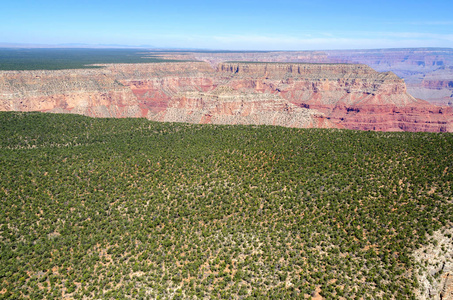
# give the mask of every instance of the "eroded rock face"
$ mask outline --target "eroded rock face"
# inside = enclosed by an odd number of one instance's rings
[[[4,111],[44,111],[74,113],[87,115],[95,117],[114,117],[139,116],[134,110],[138,109],[136,98],[128,87],[124,86],[117,81],[109,70],[65,70],[61,71],[5,71],[0,73],[0,109]]]
[[[391,72],[379,73],[365,65],[341,64],[252,63],[221,63],[214,67],[204,62],[185,62],[183,63],[123,64],[107,65],[101,69],[50,71],[5,71],[0,73],[0,110],[29,111],[44,111],[82,114],[95,117],[144,117],[158,121],[223,124],[263,124],[305,128],[310,127],[344,128],[368,130],[452,131],[452,111],[416,99],[407,93],[404,81]]]
[[[241,92],[225,86],[221,86],[209,92],[184,92],[177,95],[169,102],[165,112],[154,114],[151,110],[148,114],[148,118],[160,121],[223,124],[236,124],[275,125],[288,127],[309,128],[334,128],[337,126],[329,121],[321,114],[315,111],[297,106],[282,98],[278,94],[260,93],[253,93]]]
[[[391,71],[404,79],[407,85],[408,91],[411,95],[437,105],[446,105],[453,106],[453,87],[448,84],[453,78],[453,49],[449,48],[409,48],[405,49],[390,49],[311,51],[271,52],[248,52],[226,53],[192,53],[194,59],[203,60],[215,65],[224,61],[287,62],[320,63],[354,63],[365,64],[380,72],[384,72]]]
[[[231,86],[243,90],[254,90],[260,92],[276,93],[297,106],[316,110],[322,113],[339,127],[361,130],[400,131],[452,131],[453,112],[451,108],[441,108],[422,100],[416,99],[407,93],[404,81],[391,72],[378,73],[366,65],[332,64],[237,64],[222,64],[218,66],[218,71],[235,74],[231,80]]]
[[[445,229],[437,231],[430,237],[431,243],[415,251],[413,255],[418,264],[415,274],[420,285],[420,288],[414,292],[418,299],[449,300],[453,300],[453,242],[452,238],[453,232],[453,228]]]

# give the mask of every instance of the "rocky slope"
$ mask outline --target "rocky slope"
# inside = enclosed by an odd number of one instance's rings
[[[137,105],[136,98],[129,88],[117,82],[109,70],[64,70],[60,71],[4,71],[0,73],[0,110],[7,111],[39,111],[68,112],[98,117],[115,117],[140,116],[131,112]]]
[[[211,64],[203,62],[186,62],[182,63],[127,64],[106,65],[103,69],[51,71],[5,71],[0,73],[0,110],[66,112],[98,117],[145,117],[158,121],[225,124],[264,124],[294,127],[325,127],[370,130],[449,131],[453,131],[452,120],[453,112],[446,108],[440,108],[414,98],[407,93],[404,81],[391,72],[379,73],[365,65],[351,64],[243,63],[222,63],[213,68]]]
[[[415,292],[418,299],[449,300],[453,300],[453,241],[452,237],[453,233],[453,228],[441,230],[436,232],[430,237],[431,243],[414,252],[414,257],[419,266],[416,275],[420,285],[420,289]]]
[[[226,61],[256,61],[279,62],[330,63],[354,63],[365,64],[380,72],[391,71],[400,77],[404,79],[407,84],[408,92],[414,97],[423,99],[436,104],[453,106],[453,87],[447,84],[438,84],[441,82],[450,82],[453,78],[453,49],[449,48],[410,48],[406,49],[386,49],[364,50],[318,51],[271,52],[248,52],[226,53],[193,53],[192,58],[206,61],[214,65]]]
[[[438,107],[413,97],[407,93],[404,81],[391,72],[379,73],[365,65],[332,64],[251,64],[220,64],[218,68],[220,71],[232,73],[231,85],[237,89],[254,90],[258,92],[268,92],[278,94],[297,106],[316,110],[321,112],[338,126],[350,129],[392,131],[404,130],[409,131],[452,131],[452,109]]]
[[[363,63],[368,65],[378,71],[392,71],[406,81],[409,93],[415,97],[423,99],[433,103],[452,106],[453,98],[453,86],[447,83],[453,81],[453,49],[445,48],[416,48],[414,49],[359,50],[353,51],[335,51],[329,52],[330,59],[340,59],[345,62],[358,63]]]

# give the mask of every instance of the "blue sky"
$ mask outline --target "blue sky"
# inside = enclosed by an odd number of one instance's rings
[[[404,0],[356,1],[296,1],[290,0],[270,1],[266,0],[194,1],[179,1],[111,0],[107,1],[87,0],[16,0],[3,2],[0,9],[0,43],[57,44],[80,43],[94,45],[103,44],[140,45],[152,45],[156,47],[192,48],[236,50],[307,50],[418,47],[453,47],[453,0],[409,1]]]

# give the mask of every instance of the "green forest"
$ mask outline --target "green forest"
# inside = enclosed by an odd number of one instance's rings
[[[75,115],[8,112],[0,113],[0,299],[224,299],[305,299],[316,290],[326,299],[414,299],[414,289],[419,287],[415,274],[416,270],[424,271],[411,256],[414,250],[433,242],[430,237],[433,232],[453,225],[453,135],[449,133],[374,132],[330,129],[301,129],[266,126],[199,125],[179,123],[158,123],[143,119],[97,119]]]
[[[171,62],[177,62],[178,60],[163,59],[159,56],[160,52],[153,52],[142,49],[97,49],[75,48],[31,48],[27,49],[17,48],[0,48],[0,70],[50,70],[73,69],[100,68],[99,66],[93,66],[93,64],[131,63],[148,63]]]

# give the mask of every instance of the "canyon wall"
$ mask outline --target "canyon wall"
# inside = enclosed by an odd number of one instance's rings
[[[408,94],[403,80],[391,72],[378,73],[366,65],[338,64],[297,64],[225,63],[218,66],[219,71],[233,74],[230,85],[239,90],[253,90],[263,93],[273,93],[278,94],[297,106],[316,110],[320,112],[339,127],[362,130],[397,131],[452,131],[453,112],[452,108],[435,106],[425,101],[415,98]]]
[[[313,51],[258,52],[205,53],[195,53],[191,54],[192,58],[209,62],[214,65],[227,61],[281,62],[326,63],[354,63],[365,64],[380,72],[390,71],[405,80],[409,93],[413,96],[435,104],[453,106],[453,86],[444,83],[453,81],[453,49],[449,48],[408,48],[406,49],[385,49],[363,50]]]
[[[84,70],[38,71],[0,71],[0,110],[7,111],[45,111],[83,114],[95,117],[115,117],[138,116],[130,113],[137,104],[136,98],[130,89],[117,81],[109,70]]]
[[[217,63],[214,68],[211,63],[201,62],[138,64],[120,64],[106,65],[101,69],[49,71],[0,71],[0,111],[39,111],[83,114],[95,117],[144,117],[156,121],[225,124],[261,124],[306,128],[344,128],[364,130],[453,131],[451,109],[438,107],[413,97],[407,93],[405,82],[391,72],[380,73],[365,65],[355,64],[246,63]]]
[[[334,51],[329,52],[329,59],[340,59],[344,62],[367,64],[377,71],[392,71],[400,77],[404,79],[407,84],[409,93],[414,97],[423,99],[436,104],[453,106],[453,86],[447,83],[453,81],[453,49],[445,48],[415,48],[413,49],[393,49]]]

